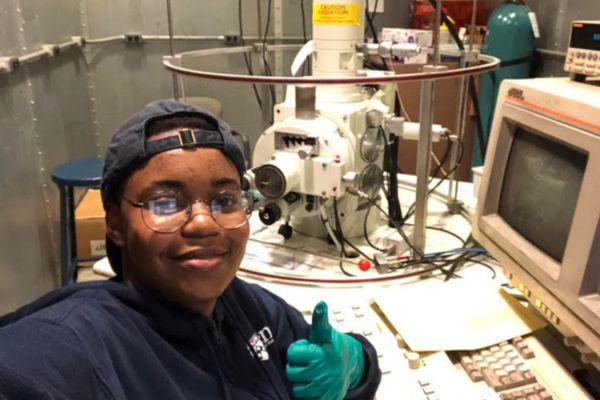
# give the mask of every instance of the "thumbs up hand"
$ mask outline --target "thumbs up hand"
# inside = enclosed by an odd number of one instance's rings
[[[295,342],[290,345],[287,352],[288,360],[286,375],[293,384],[293,392],[296,398],[302,399],[339,400],[343,398],[348,390],[357,386],[363,375],[365,364],[363,352],[361,344],[351,336],[337,332],[328,322],[328,308],[326,302],[319,302],[314,309],[309,341],[304,339]]]

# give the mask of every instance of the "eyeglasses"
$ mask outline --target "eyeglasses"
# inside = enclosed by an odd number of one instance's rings
[[[254,201],[251,195],[241,190],[224,190],[209,200],[192,200],[182,193],[173,191],[163,191],[152,193],[139,202],[135,202],[124,198],[129,204],[140,209],[144,223],[152,230],[159,233],[173,233],[180,229],[192,219],[192,206],[197,203],[202,202],[206,204],[214,221],[220,226],[225,229],[231,230],[240,228],[246,224],[253,210]]]

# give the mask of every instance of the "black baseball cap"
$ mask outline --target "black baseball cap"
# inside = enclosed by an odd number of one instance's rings
[[[115,133],[112,138],[106,153],[101,184],[101,195],[104,208],[112,201],[117,201],[125,181],[133,172],[142,166],[152,157],[165,151],[182,148],[205,147],[214,148],[220,151],[231,160],[242,178],[246,168],[243,152],[229,125],[208,111],[201,108],[189,105],[173,100],[161,100],[151,103],[131,116]],[[148,128],[158,121],[181,117],[195,119],[202,128],[183,129],[176,135],[153,141],[148,141]],[[122,256],[121,249],[106,236],[107,255],[112,268],[117,275],[118,279],[122,278]]]

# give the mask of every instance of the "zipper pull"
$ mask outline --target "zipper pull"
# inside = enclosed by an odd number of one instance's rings
[[[222,345],[224,341],[222,336],[218,329],[216,322],[212,319],[210,319],[209,322],[211,329],[212,334],[214,338],[218,345]]]

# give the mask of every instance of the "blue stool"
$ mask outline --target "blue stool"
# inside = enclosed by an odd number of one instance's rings
[[[75,211],[73,191],[73,187],[92,188],[98,188],[100,185],[104,163],[103,158],[89,158],[70,162],[56,166],[51,173],[52,180],[57,184],[60,194],[61,265],[61,285],[65,285],[72,282],[76,281],[77,275],[77,265],[78,261],[76,240],[75,223]],[[96,259],[98,258],[92,258],[80,261]]]

